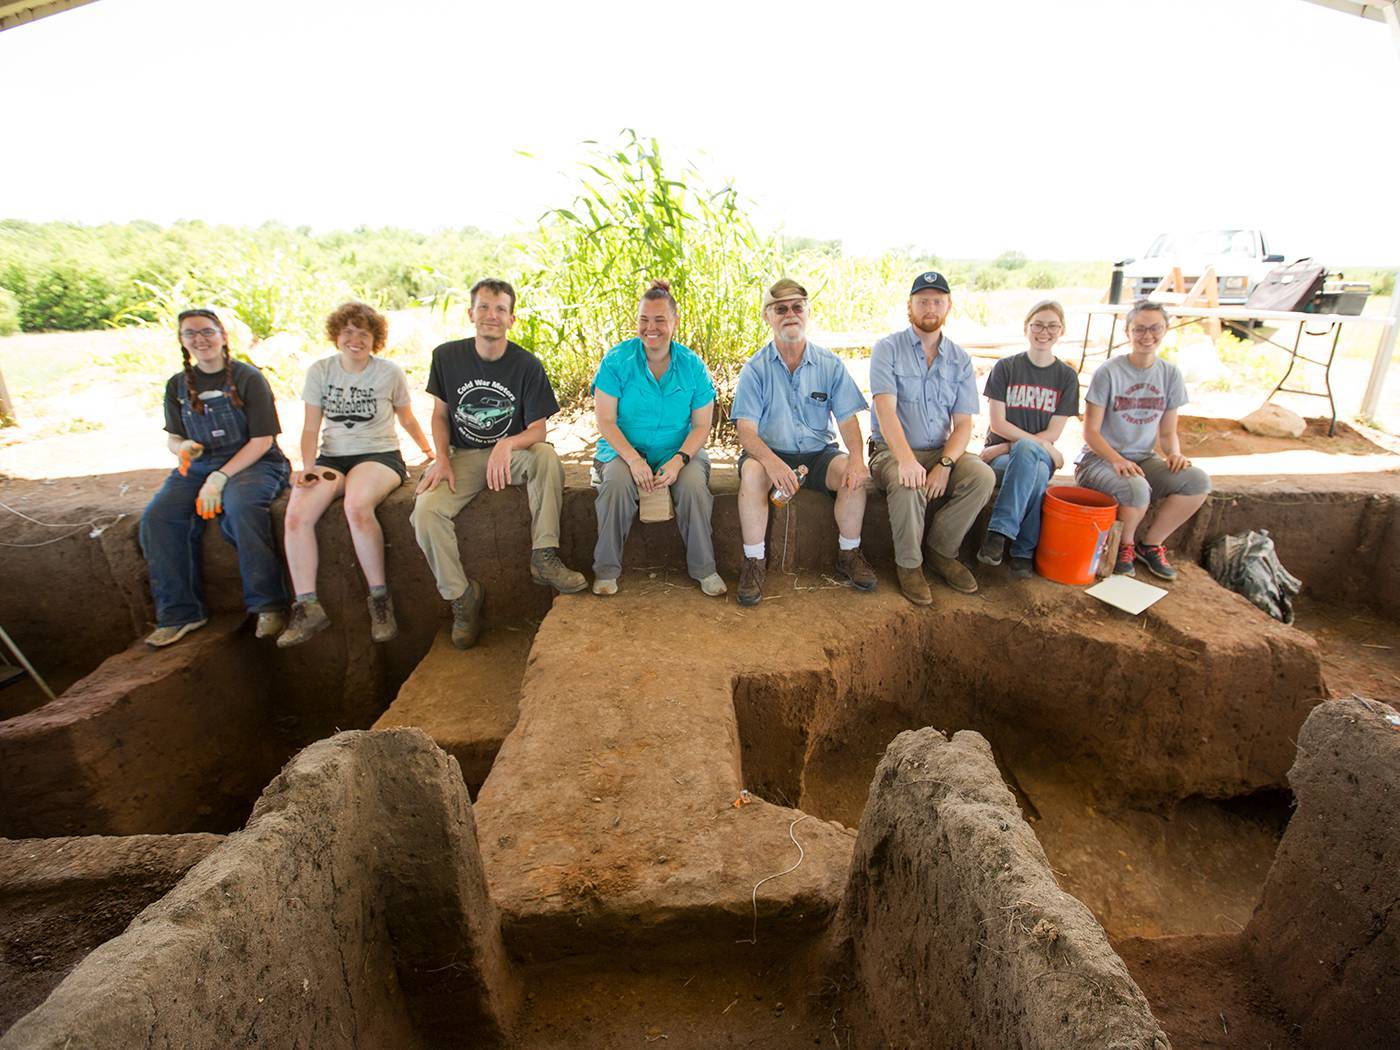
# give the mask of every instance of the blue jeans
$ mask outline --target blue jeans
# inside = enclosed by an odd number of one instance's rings
[[[1022,439],[1015,442],[1010,453],[998,457],[990,464],[1001,484],[988,528],[1011,539],[1010,553],[1012,557],[1031,558],[1037,545],[1040,531],[1042,499],[1054,470],[1053,459],[1038,442]]]
[[[177,626],[209,617],[203,594],[201,556],[205,521],[196,514],[195,497],[216,465],[196,460],[185,477],[173,470],[143,513],[140,528],[140,541],[148,566],[158,626]],[[291,468],[279,454],[276,458],[265,457],[229,478],[223,493],[223,510],[218,519],[223,535],[236,548],[246,608],[253,613],[287,608],[288,596],[273,534],[269,506],[287,484]]]

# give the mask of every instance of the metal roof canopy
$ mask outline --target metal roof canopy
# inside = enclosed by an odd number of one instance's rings
[[[0,31],[1,31],[92,2],[92,0],[0,0]]]
[[[1375,415],[1400,328],[1400,272],[1397,272],[1397,286],[1392,295],[1391,322],[1381,337],[1360,411],[1361,416],[1371,419]],[[1399,58],[1400,54],[1400,0],[1304,0],[1340,13],[1388,24]],[[93,0],[0,0],[0,31],[87,4]]]

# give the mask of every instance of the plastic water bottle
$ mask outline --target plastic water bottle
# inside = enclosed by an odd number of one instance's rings
[[[774,507],[781,508],[787,505],[794,494],[784,493],[776,484],[770,494],[770,501]],[[808,468],[804,465],[796,467],[796,472],[799,482],[799,489],[808,472]]]

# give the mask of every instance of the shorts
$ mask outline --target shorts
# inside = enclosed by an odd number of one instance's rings
[[[334,456],[322,454],[317,457],[315,465],[327,467],[347,476],[352,468],[364,462],[373,462],[380,463],[394,470],[399,474],[401,482],[408,479],[409,472],[401,453],[397,450],[386,452],[375,452],[350,455]]]
[[[831,443],[823,449],[813,453],[792,453],[772,450],[782,461],[795,470],[798,466],[806,466],[809,470],[800,487],[813,491],[824,492],[834,499],[839,493],[826,487],[825,480],[831,461],[838,456],[843,454],[836,443]],[[750,456],[745,452],[741,452],[738,467],[741,478],[744,461]]]
[[[1109,464],[1091,452],[1087,452],[1075,468],[1076,483],[1112,496],[1120,505],[1130,507],[1147,507],[1151,500],[1177,494],[1192,496],[1210,493],[1212,485],[1209,476],[1199,467],[1191,466],[1175,473],[1171,472],[1165,459],[1154,454],[1138,462],[1145,476],[1132,475],[1119,477]]]

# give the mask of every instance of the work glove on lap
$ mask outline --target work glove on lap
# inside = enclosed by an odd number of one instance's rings
[[[222,510],[222,494],[229,477],[221,471],[214,471],[208,477],[197,495],[196,508],[200,517],[206,520],[213,520]]]

